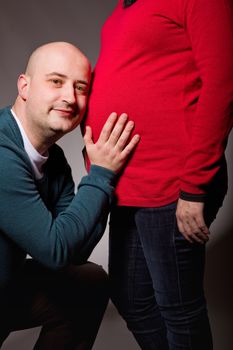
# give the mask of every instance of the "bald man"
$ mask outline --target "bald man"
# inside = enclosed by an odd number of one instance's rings
[[[61,149],[55,142],[80,124],[86,108],[91,74],[91,68],[88,60],[78,48],[69,43],[58,42],[45,44],[34,51],[29,59],[25,74],[20,75],[18,81],[18,95],[12,107],[3,108],[0,112],[0,285],[0,347],[11,331],[42,325],[42,328],[34,349],[52,350],[91,349],[93,344],[108,301],[108,287],[106,274],[101,267],[87,260],[104,231],[118,175],[129,155],[135,148],[139,140],[139,135],[131,136],[134,125],[124,113],[118,117],[115,112],[110,115],[97,142],[93,144],[91,128],[87,127],[84,138],[87,154],[91,162],[90,173],[82,178],[75,196],[71,170]],[[26,259],[28,254],[32,259]]]

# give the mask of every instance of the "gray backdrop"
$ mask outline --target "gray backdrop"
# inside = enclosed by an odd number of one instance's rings
[[[93,67],[98,56],[99,48],[100,30],[104,21],[114,8],[118,0],[68,0],[61,2],[54,0],[23,0],[19,1],[11,0],[0,0],[0,45],[1,49],[0,64],[0,107],[11,104],[17,95],[16,84],[17,76],[24,71],[26,60],[33,49],[42,44],[51,41],[68,41],[79,46],[90,59]],[[232,252],[233,244],[233,187],[232,180],[233,168],[232,155],[233,141],[231,136],[228,144],[227,153],[229,172],[229,190],[223,206],[211,229],[212,235],[211,240],[207,246],[206,282],[205,286],[214,338],[215,350],[233,350],[233,299],[232,266],[233,256]],[[95,345],[93,350],[135,350],[139,349],[124,323],[118,315],[112,304],[110,302]],[[59,143],[63,148],[71,164],[75,181],[79,182],[81,176],[85,174],[81,155],[82,141],[79,128],[70,134],[65,136]],[[3,346],[3,350],[30,350],[40,328],[30,330],[12,333]],[[103,265],[107,269],[108,240],[107,233],[96,248],[91,259]]]

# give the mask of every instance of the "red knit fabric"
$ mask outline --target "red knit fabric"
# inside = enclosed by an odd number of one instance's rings
[[[138,0],[135,4],[123,10],[121,1],[103,26],[100,55],[94,71],[94,77],[86,121],[93,128],[94,140],[98,138],[99,133],[108,115],[114,111],[118,113],[126,112],[136,125],[135,131],[141,135],[141,141],[125,169],[117,187],[118,205],[154,207],[168,204],[178,198],[180,190],[193,194],[201,194],[206,192],[209,185],[220,168],[228,134],[232,126],[233,78],[233,19],[231,5],[231,0]]]

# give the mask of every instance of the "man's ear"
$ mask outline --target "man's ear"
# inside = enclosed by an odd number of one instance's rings
[[[18,79],[17,85],[18,89],[18,93],[21,98],[26,101],[27,99],[29,88],[29,84],[30,80],[29,76],[25,75],[26,74],[21,74]]]

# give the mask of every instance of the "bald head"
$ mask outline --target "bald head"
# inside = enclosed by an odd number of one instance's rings
[[[53,143],[65,134],[73,130],[81,121],[84,115],[87,103],[91,77],[91,66],[86,56],[75,46],[66,42],[52,42],[39,47],[31,55],[27,65],[25,74],[20,75],[18,81],[18,89],[19,93],[13,108],[20,120],[26,132],[34,146],[39,152],[43,152]]]
[[[26,74],[32,76],[37,69],[41,67],[46,61],[48,57],[52,57],[57,58],[55,57],[62,54],[62,53],[67,56],[68,55],[76,55],[80,61],[82,63],[88,65],[90,70],[91,69],[89,60],[87,58],[81,51],[79,48],[70,43],[66,42],[53,42],[42,45],[35,50],[33,52],[29,58],[26,69]]]

